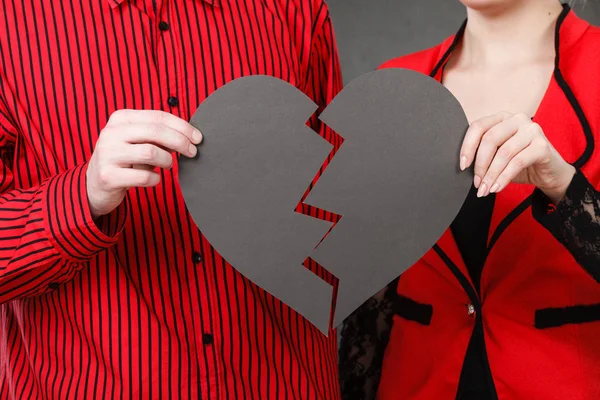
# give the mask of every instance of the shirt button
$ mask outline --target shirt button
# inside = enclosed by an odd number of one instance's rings
[[[467,312],[470,317],[472,317],[474,316],[476,311],[474,305],[472,304],[468,304],[467,307]]]
[[[202,341],[204,345],[212,345],[214,341],[214,339],[212,335],[207,333],[204,333],[202,336]]]
[[[178,101],[177,97],[170,96],[167,101],[169,106],[174,107],[176,107],[178,105]]]
[[[158,26],[160,30],[164,32],[165,31],[169,30],[169,24],[163,21],[161,21]]]
[[[202,256],[201,254],[197,252],[193,252],[192,255],[192,260],[194,264],[198,264],[198,263],[202,262]]]

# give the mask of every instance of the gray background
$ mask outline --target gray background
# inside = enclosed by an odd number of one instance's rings
[[[346,83],[358,76],[376,68],[383,62],[392,58],[436,45],[445,38],[455,33],[465,18],[464,7],[456,0],[327,0],[330,10],[336,35],[344,79]],[[600,0],[589,0],[585,6],[578,4],[574,8],[579,15],[596,25],[600,25]]]

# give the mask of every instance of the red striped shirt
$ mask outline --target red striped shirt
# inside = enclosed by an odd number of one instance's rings
[[[323,107],[342,87],[335,44],[327,7],[322,0],[158,0],[26,1],[5,0],[0,11],[0,318],[0,399],[142,399],[159,398],[242,399],[338,399],[335,334],[326,338],[302,318],[240,275],[218,255],[192,223],[177,183],[177,167],[161,172],[162,182],[157,188],[130,190],[126,202],[94,224],[86,199],[85,168],[99,134],[114,109],[162,109],[187,120],[206,96],[231,79],[250,74],[268,74],[291,82]],[[337,146],[335,136],[312,118],[313,127]],[[317,266],[308,266],[327,279],[333,279]]]

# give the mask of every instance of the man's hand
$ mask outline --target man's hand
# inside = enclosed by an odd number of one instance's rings
[[[110,213],[122,202],[128,189],[134,187],[149,187],[157,185],[160,180],[160,175],[154,168],[172,168],[174,151],[191,158],[197,154],[197,146],[202,140],[202,134],[187,122],[169,113],[157,111],[120,110],[113,113],[100,135],[87,169],[87,191],[90,208],[94,218]]]
[[[491,116],[485,117],[471,124],[465,137],[461,151],[460,169],[465,169],[475,161],[474,174],[475,172],[474,184],[478,189],[478,196],[480,197],[503,190],[510,182],[533,184],[541,190],[556,204],[563,198],[570,183],[576,171],[574,167],[565,161],[547,139],[541,127],[524,114],[499,113]]]

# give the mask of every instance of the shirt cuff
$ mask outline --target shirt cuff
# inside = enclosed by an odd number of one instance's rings
[[[557,233],[561,231],[566,217],[572,213],[571,205],[582,203],[586,192],[591,185],[583,173],[578,169],[567,189],[565,195],[558,205],[555,205],[540,189],[536,188],[533,193],[532,200],[532,213],[535,220],[536,220],[553,233]]]
[[[52,178],[40,193],[43,212],[44,226],[53,245],[63,256],[76,262],[89,259],[101,251],[110,247],[117,242],[127,219],[127,200],[123,201],[120,206],[107,215],[100,218],[95,222],[92,216],[87,195],[86,174],[88,164],[85,163]]]

